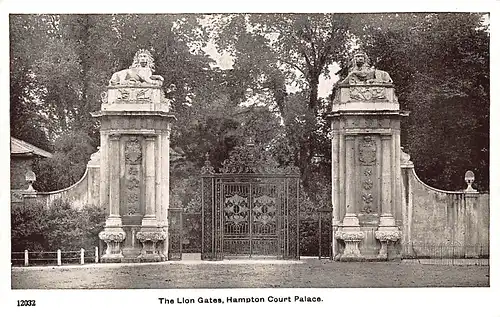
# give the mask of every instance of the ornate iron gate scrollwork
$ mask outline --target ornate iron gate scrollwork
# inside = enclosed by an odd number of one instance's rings
[[[254,257],[272,257],[284,259],[297,259],[299,255],[298,224],[299,176],[295,174],[213,173],[202,174],[202,260],[219,260],[235,256]]]

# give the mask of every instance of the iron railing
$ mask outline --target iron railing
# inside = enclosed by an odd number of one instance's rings
[[[407,262],[411,263],[430,264],[457,265],[468,265],[489,266],[489,244],[430,244],[406,243],[400,245],[402,258]]]

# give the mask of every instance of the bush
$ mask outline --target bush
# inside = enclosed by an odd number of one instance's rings
[[[56,201],[48,208],[38,203],[13,208],[11,221],[12,239],[11,243],[13,252],[20,252],[26,249],[32,251],[53,251],[60,249],[63,251],[76,251],[82,248],[90,250],[97,246],[99,242],[98,233],[103,229],[105,221],[105,215],[98,207],[92,206],[87,206],[79,210],[71,207],[69,203],[64,201]]]

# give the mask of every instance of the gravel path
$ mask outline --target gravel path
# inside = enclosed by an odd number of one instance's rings
[[[374,262],[350,263],[308,259],[300,262],[290,263],[263,262],[259,263],[183,263],[175,262],[127,265],[105,264],[65,267],[44,267],[12,268],[12,289],[158,289],[181,288],[334,288],[359,287],[489,287],[489,266],[456,266]]]

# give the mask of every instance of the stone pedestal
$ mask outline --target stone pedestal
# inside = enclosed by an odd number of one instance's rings
[[[340,84],[337,88],[332,110],[328,116],[331,122],[332,136],[332,191],[333,217],[338,220],[333,242],[336,260],[362,261],[369,260],[386,260],[388,257],[387,244],[400,240],[401,204],[400,127],[401,117],[409,115],[400,110],[392,83],[355,83],[351,81]]]
[[[125,239],[126,234],[121,227],[114,227],[106,226],[104,231],[99,233],[99,238],[105,242],[107,247],[105,253],[101,258],[103,262],[107,263],[112,262],[121,262],[124,257],[121,248],[121,244]]]
[[[395,243],[400,240],[402,235],[401,231],[399,231],[397,227],[379,227],[375,234],[376,238],[380,241],[381,247],[379,253],[377,257],[380,260],[388,260],[388,243]]]
[[[102,206],[108,214],[104,231],[99,234],[100,239],[107,243],[107,249],[102,261],[120,261],[124,262],[157,261],[165,260],[168,233],[163,224],[166,222],[169,203],[169,164],[170,132],[172,121],[176,119],[169,111],[169,101],[165,98],[161,86],[138,82],[134,84],[108,86],[107,91],[102,94],[103,102],[100,111],[91,114],[101,120],[101,137],[100,196]]]

